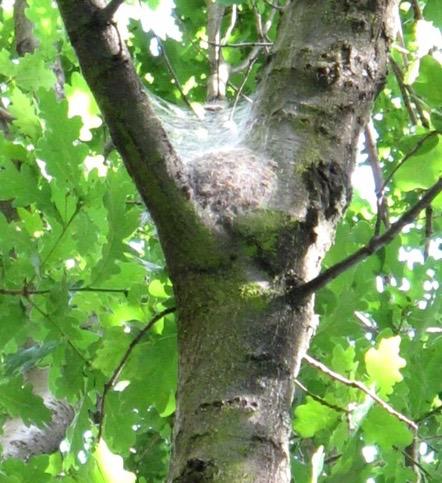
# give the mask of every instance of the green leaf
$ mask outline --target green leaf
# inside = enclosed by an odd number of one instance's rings
[[[442,93],[440,87],[442,84],[442,65],[433,57],[429,55],[422,57],[420,65],[419,75],[413,85],[416,93],[428,102],[432,106],[441,108],[442,104]]]
[[[13,458],[8,459],[2,463],[0,471],[0,483],[53,483],[53,479],[47,470],[49,457],[48,455],[40,455],[38,456],[34,456],[27,461],[23,461]]]
[[[81,405],[77,409],[73,420],[66,433],[66,437],[69,444],[69,453],[64,458],[64,469],[68,470],[78,465],[78,456],[80,451],[85,452],[85,435],[86,431],[90,430],[90,426],[89,413],[95,412],[96,408],[89,397],[88,395],[81,401]],[[86,479],[81,481],[91,481]]]
[[[40,196],[37,186],[37,179],[34,172],[30,167],[25,165],[18,169],[15,163],[8,161],[0,161],[0,200],[14,200],[14,206],[26,206],[36,201]]]
[[[351,375],[357,367],[357,363],[354,362],[355,356],[355,351],[353,347],[349,346],[345,350],[340,344],[336,344],[333,350],[332,363],[332,368],[338,372],[338,373]]]
[[[362,427],[367,444],[377,444],[386,449],[389,449],[395,446],[402,448],[407,447],[413,441],[413,433],[400,421],[385,410],[377,405],[375,405],[370,411],[367,417],[362,424]]]
[[[98,348],[95,359],[93,362],[93,366],[101,371],[106,375],[111,375],[127,349],[130,343],[131,339],[124,331],[121,327],[113,327],[106,330],[102,339],[102,345]]]
[[[118,455],[113,454],[109,449],[103,439],[101,439],[94,455],[97,464],[104,482],[109,483],[135,483],[136,479],[136,475],[125,470],[122,458]]]
[[[152,334],[149,341],[139,344],[133,352],[123,376],[132,382],[127,389],[127,398],[139,407],[147,407],[153,404],[162,416],[167,416],[175,410],[175,393],[177,374],[177,359],[176,336],[174,325],[167,318],[162,335]]]
[[[140,424],[140,417],[138,409],[127,403],[125,391],[111,391],[106,398],[105,413],[105,419],[103,432],[104,438],[112,450],[126,456],[130,454],[130,448],[134,446],[136,438],[136,432],[132,429]]]
[[[8,303],[0,300],[0,350],[12,339],[16,337],[24,327],[26,320],[23,308],[21,305],[12,301]],[[5,232],[2,229],[0,240]],[[1,215],[0,218],[0,231],[2,227],[1,220]]]
[[[160,4],[161,2],[161,0],[146,0],[147,5],[148,5],[151,10],[156,10]]]
[[[35,424],[40,426],[50,421],[51,413],[47,407],[43,403],[42,398],[33,394],[31,386],[24,383],[22,377],[18,376],[0,384],[0,406],[12,417],[20,417],[26,425]]]
[[[428,20],[433,21],[434,25],[439,28],[442,28],[442,3],[438,0],[427,0],[426,5],[423,11],[424,17]]]
[[[148,291],[151,296],[158,298],[168,298],[169,296],[166,292],[164,288],[164,284],[158,279],[154,279],[149,285],[148,287]]]
[[[221,4],[219,5],[230,6],[236,4],[241,4],[245,2],[245,0],[216,0],[216,3]]]
[[[32,54],[28,54],[22,58],[17,66],[15,76],[15,81],[20,88],[26,91],[36,91],[41,88],[44,89],[52,89],[56,81],[54,73],[46,64],[41,52],[36,52]]]
[[[394,384],[403,380],[400,369],[406,366],[406,360],[399,356],[400,336],[395,337],[385,338],[381,339],[378,349],[371,348],[366,352],[365,357],[366,368],[372,382],[374,382],[378,388],[380,393],[384,395],[388,395],[392,393]]]
[[[12,90],[10,96],[11,104],[8,111],[16,118],[13,123],[24,135],[28,136],[33,140],[37,140],[41,130],[40,125],[40,121],[36,113],[35,108],[31,100],[17,87]]]
[[[295,431],[302,437],[307,438],[312,437],[317,433],[325,429],[327,429],[335,425],[339,417],[338,413],[332,409],[307,396],[306,399],[307,403],[298,406],[295,410],[295,419],[293,425]]]
[[[15,73],[17,68],[16,64],[13,63],[10,57],[10,53],[6,50],[1,48],[0,53],[0,74],[6,77],[13,77]]]
[[[137,211],[133,209],[128,209],[126,205],[126,198],[129,192],[128,180],[119,173],[111,173],[109,176],[109,185],[103,199],[107,212],[108,228],[107,242],[102,251],[102,257],[95,266],[92,272],[92,283],[95,284],[101,283],[110,277],[110,276],[119,272],[119,268],[117,264],[118,260],[125,261],[128,248],[124,241],[137,227],[139,223],[139,215]]]
[[[78,140],[81,126],[81,120],[77,117],[72,119],[68,118],[68,106],[66,101],[57,101],[53,93],[43,93],[41,96],[40,106],[42,114],[45,120],[46,129],[45,136],[40,139],[37,145],[37,155],[45,162],[48,173],[54,177],[59,185],[65,187],[74,187],[78,192],[83,178],[82,164],[86,156],[87,150],[87,146],[75,142]]]
[[[427,189],[435,182],[442,173],[442,144],[440,141],[440,136],[438,136],[436,144],[427,152],[425,146],[423,146],[424,152],[419,151],[406,160],[404,164],[399,168],[395,175],[395,181],[399,189],[406,191],[413,190],[417,188]],[[434,138],[426,141],[424,145],[428,143],[434,144]]]

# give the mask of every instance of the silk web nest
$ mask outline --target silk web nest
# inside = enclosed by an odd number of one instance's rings
[[[247,141],[250,125],[251,104],[244,104],[233,107],[214,107],[210,105],[203,108],[200,117],[190,110],[181,108],[150,95],[151,102],[165,129],[174,147],[184,164],[193,201],[201,213],[211,224],[229,226],[240,214],[268,206],[276,181],[275,164],[264,154],[264,150],[250,145]]]

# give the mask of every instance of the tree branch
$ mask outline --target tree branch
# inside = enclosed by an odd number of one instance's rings
[[[417,0],[412,0],[411,2],[413,9],[415,20],[419,20],[423,19],[423,17],[419,4]]]
[[[431,205],[425,208],[425,237],[424,256],[424,260],[427,260],[429,255],[431,239],[433,232],[433,210],[431,206]]]
[[[231,43],[223,43],[225,44],[210,42],[206,42],[210,45],[217,47],[223,48],[227,47],[228,48],[237,48],[256,47],[269,47],[273,46],[273,42],[253,42]]]
[[[382,220],[386,228],[389,228],[389,224],[388,209],[382,188],[384,184],[382,171],[375,142],[374,129],[372,122],[370,121],[367,125],[365,131],[365,136],[368,159],[372,172],[375,186],[375,191],[377,203],[377,214],[376,225],[374,234],[379,236],[381,224]]]
[[[348,414],[352,412],[347,409],[337,405],[330,403],[323,398],[313,393],[304,386],[299,380],[295,378],[294,383],[309,396],[314,400],[327,407],[334,410],[334,411],[343,413]]]
[[[83,74],[99,106],[115,146],[118,150],[128,171],[131,176],[157,227],[163,242],[163,247],[169,259],[184,260],[187,266],[202,265],[201,252],[197,255],[193,247],[195,236],[208,237],[202,227],[195,210],[188,201],[192,194],[187,181],[184,164],[177,154],[159,118],[155,113],[142,83],[135,69],[129,52],[119,33],[117,26],[112,23],[103,24],[97,16],[104,0],[56,0],[71,42],[78,57]],[[215,244],[208,241],[205,248],[212,255],[216,249]],[[171,241],[178,238],[182,241],[179,244]]]
[[[97,441],[101,440],[104,418],[105,400],[110,389],[112,389],[133,350],[142,339],[147,332],[160,320],[167,315],[176,311],[176,307],[170,307],[155,315],[133,340],[132,340],[119,363],[106,383],[105,383],[99,409],[98,420],[99,428],[98,430]]]
[[[103,23],[105,23],[110,22],[118,9],[124,2],[126,0],[111,0],[100,12],[100,18]]]
[[[411,105],[410,99],[405,85],[403,79],[403,75],[399,65],[398,65],[394,59],[390,56],[389,60],[395,77],[397,81],[402,97],[405,106],[409,115],[410,120],[413,125],[417,125],[417,119],[413,109]]]
[[[367,244],[348,257],[328,269],[313,279],[293,289],[295,293],[304,296],[311,294],[323,287],[344,272],[353,266],[371,255],[394,239],[406,225],[412,222],[421,211],[431,204],[431,203],[442,190],[442,178],[440,178],[431,188],[427,190],[420,200],[407,211],[381,235],[372,237]]]
[[[417,419],[418,424],[419,423],[431,417],[440,413],[442,413],[442,404],[434,409],[424,414]]]
[[[173,78],[182,98],[184,102],[195,116],[200,120],[200,117],[193,107],[189,100],[184,92],[182,85],[171,63],[166,50],[165,46],[159,37],[154,36],[158,43],[160,48],[161,53],[167,68],[170,74]]]
[[[347,378],[329,368],[319,361],[307,354],[304,355],[304,359],[308,364],[322,372],[333,379],[345,385],[358,389],[366,394],[383,408],[387,412],[407,425],[413,432],[417,431],[418,427],[416,423],[395,409],[385,401],[378,396],[371,390],[365,386],[362,382],[350,379]]]
[[[42,295],[47,294],[51,292],[49,289],[37,290],[28,289],[26,286],[21,289],[10,289],[0,288],[0,295],[15,296],[21,296],[26,297],[34,295]],[[68,292],[87,292],[110,293],[121,293],[127,296],[128,294],[128,289],[121,289],[85,287],[81,287],[79,288],[68,288]]]

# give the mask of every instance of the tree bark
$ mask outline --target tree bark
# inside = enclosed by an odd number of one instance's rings
[[[169,482],[290,482],[289,436],[295,377],[315,326],[312,295],[303,296],[302,285],[318,274],[322,258],[333,240],[335,227],[350,198],[350,178],[360,132],[365,123],[374,98],[383,84],[395,1],[391,0],[299,0],[286,7],[279,29],[277,42],[262,76],[244,146],[206,155],[185,166],[177,157],[149,103],[116,28],[100,16],[101,0],[57,0],[68,32],[86,78],[100,106],[116,145],[157,225],[176,294],[178,313],[179,378],[172,461]]]

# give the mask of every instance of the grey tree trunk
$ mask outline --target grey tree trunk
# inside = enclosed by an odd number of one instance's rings
[[[388,44],[392,34],[395,0],[296,0],[286,7],[273,53],[262,76],[244,144],[236,149],[210,153],[185,167],[175,153],[151,107],[116,28],[102,15],[103,0],[57,0],[68,32],[86,78],[100,106],[117,147],[157,225],[176,294],[178,313],[179,373],[178,401],[174,429],[174,443],[169,482],[290,482],[289,436],[294,379],[315,328],[312,294],[303,290],[303,284],[317,274],[324,254],[332,242],[335,228],[350,197],[350,177],[355,157],[358,137],[385,76]]]

